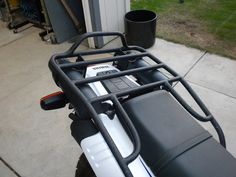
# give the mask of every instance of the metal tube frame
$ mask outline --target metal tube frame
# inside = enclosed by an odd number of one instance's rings
[[[87,110],[90,116],[94,121],[118,163],[123,172],[126,177],[131,177],[133,176],[128,167],[128,164],[134,160],[140,154],[141,144],[139,136],[135,128],[121,104],[119,100],[120,97],[138,93],[143,94],[149,91],[153,91],[155,88],[160,87],[168,91],[193,117],[200,121],[205,122],[210,121],[214,128],[215,128],[222,146],[226,147],[225,138],[221,128],[213,116],[201,100],[186,81],[172,69],[168,66],[142,48],[135,46],[128,46],[124,36],[118,32],[96,32],[94,33],[89,33],[82,35],[78,41],[67,51],[65,53],[53,55],[49,62],[49,66],[53,73],[56,74],[59,80],[62,90],[68,91],[72,94],[76,101],[72,101],[72,104],[78,109],[78,102],[82,102]],[[173,76],[164,80],[142,85],[138,87],[93,98],[89,99],[83,94],[80,88],[85,84],[126,75],[134,74],[140,72],[155,70],[161,68],[165,69]],[[132,153],[127,157],[123,158],[119,151],[99,117],[93,106],[96,103],[102,102],[107,100],[112,101],[113,105],[120,116],[119,117],[125,124],[128,129],[134,148]],[[115,61],[139,59],[143,57],[149,57],[157,64],[153,66],[130,69],[107,75],[85,78],[81,80],[73,81],[66,75],[65,71],[74,68],[83,70],[90,65]],[[74,52],[83,41],[89,37],[106,36],[115,36],[120,36],[123,45],[122,47],[113,49],[102,49],[91,51]],[[102,59],[99,59],[91,61],[81,61],[63,64],[59,64],[56,60],[78,56],[92,55],[113,52],[117,52],[119,51],[135,51],[139,53],[135,54],[130,54]],[[206,116],[202,116],[192,109],[170,84],[179,81],[189,93]]]

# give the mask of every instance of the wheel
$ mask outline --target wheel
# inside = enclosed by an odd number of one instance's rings
[[[14,29],[12,22],[10,22],[7,24],[7,28],[10,30]]]
[[[77,168],[75,173],[75,177],[96,177],[96,176],[91,167],[84,154],[82,154],[79,159],[78,163],[77,164]]]
[[[49,36],[51,37],[50,38],[51,44],[57,44],[57,40],[55,35],[53,34]]]

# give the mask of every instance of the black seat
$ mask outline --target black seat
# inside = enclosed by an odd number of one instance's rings
[[[135,126],[141,138],[141,155],[157,176],[164,177],[236,177],[236,161],[232,155],[230,154],[217,142],[212,137],[206,130],[201,127],[185,109],[167,92],[162,90],[163,91],[157,91],[136,97],[124,103],[123,106],[127,112]]]

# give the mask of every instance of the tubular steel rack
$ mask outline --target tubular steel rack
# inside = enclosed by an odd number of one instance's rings
[[[119,98],[136,93],[142,94],[159,87],[168,91],[193,117],[200,121],[205,122],[210,121],[214,128],[215,128],[222,146],[226,147],[225,138],[221,128],[213,116],[204,104],[186,81],[182,77],[169,67],[144,49],[140,47],[127,45],[125,37],[120,32],[96,32],[92,33],[83,34],[78,41],[67,51],[64,53],[53,55],[49,62],[49,67],[58,80],[62,89],[74,107],[79,109],[79,107],[83,106],[84,110],[88,110],[88,114],[94,121],[99,130],[103,136],[106,142],[121,168],[126,177],[131,177],[132,175],[127,165],[134,160],[140,154],[141,145],[139,136],[135,128],[121,104]],[[121,76],[130,75],[141,72],[157,70],[158,69],[163,69],[170,73],[172,77],[165,80],[150,83],[126,90],[95,97],[93,98],[87,98],[80,89],[86,84],[107,79],[109,79]],[[99,118],[98,114],[93,105],[107,100],[111,100],[121,122],[125,123],[126,128],[127,128],[134,146],[133,152],[127,157],[123,158],[103,124]],[[87,66],[102,63],[126,60],[131,60],[143,57],[148,57],[157,64],[153,65],[131,69],[130,69],[107,75],[85,78],[77,80],[71,80],[65,72],[74,68],[84,70]],[[74,52],[84,40],[90,37],[97,37],[100,36],[120,36],[123,46],[119,48],[109,49],[102,49],[90,51]],[[86,61],[81,60],[76,62],[59,64],[58,60],[62,59],[74,57],[107,53],[119,52],[121,51],[135,51],[138,53],[115,56],[109,58]],[[178,82],[182,84],[201,109],[206,116],[202,116],[190,107],[180,95],[176,91],[172,86],[173,82]]]

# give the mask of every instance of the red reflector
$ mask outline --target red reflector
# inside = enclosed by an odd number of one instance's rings
[[[44,100],[48,99],[55,96],[62,95],[65,93],[61,91],[57,91],[59,92],[55,92],[41,98],[40,101],[40,102]]]

